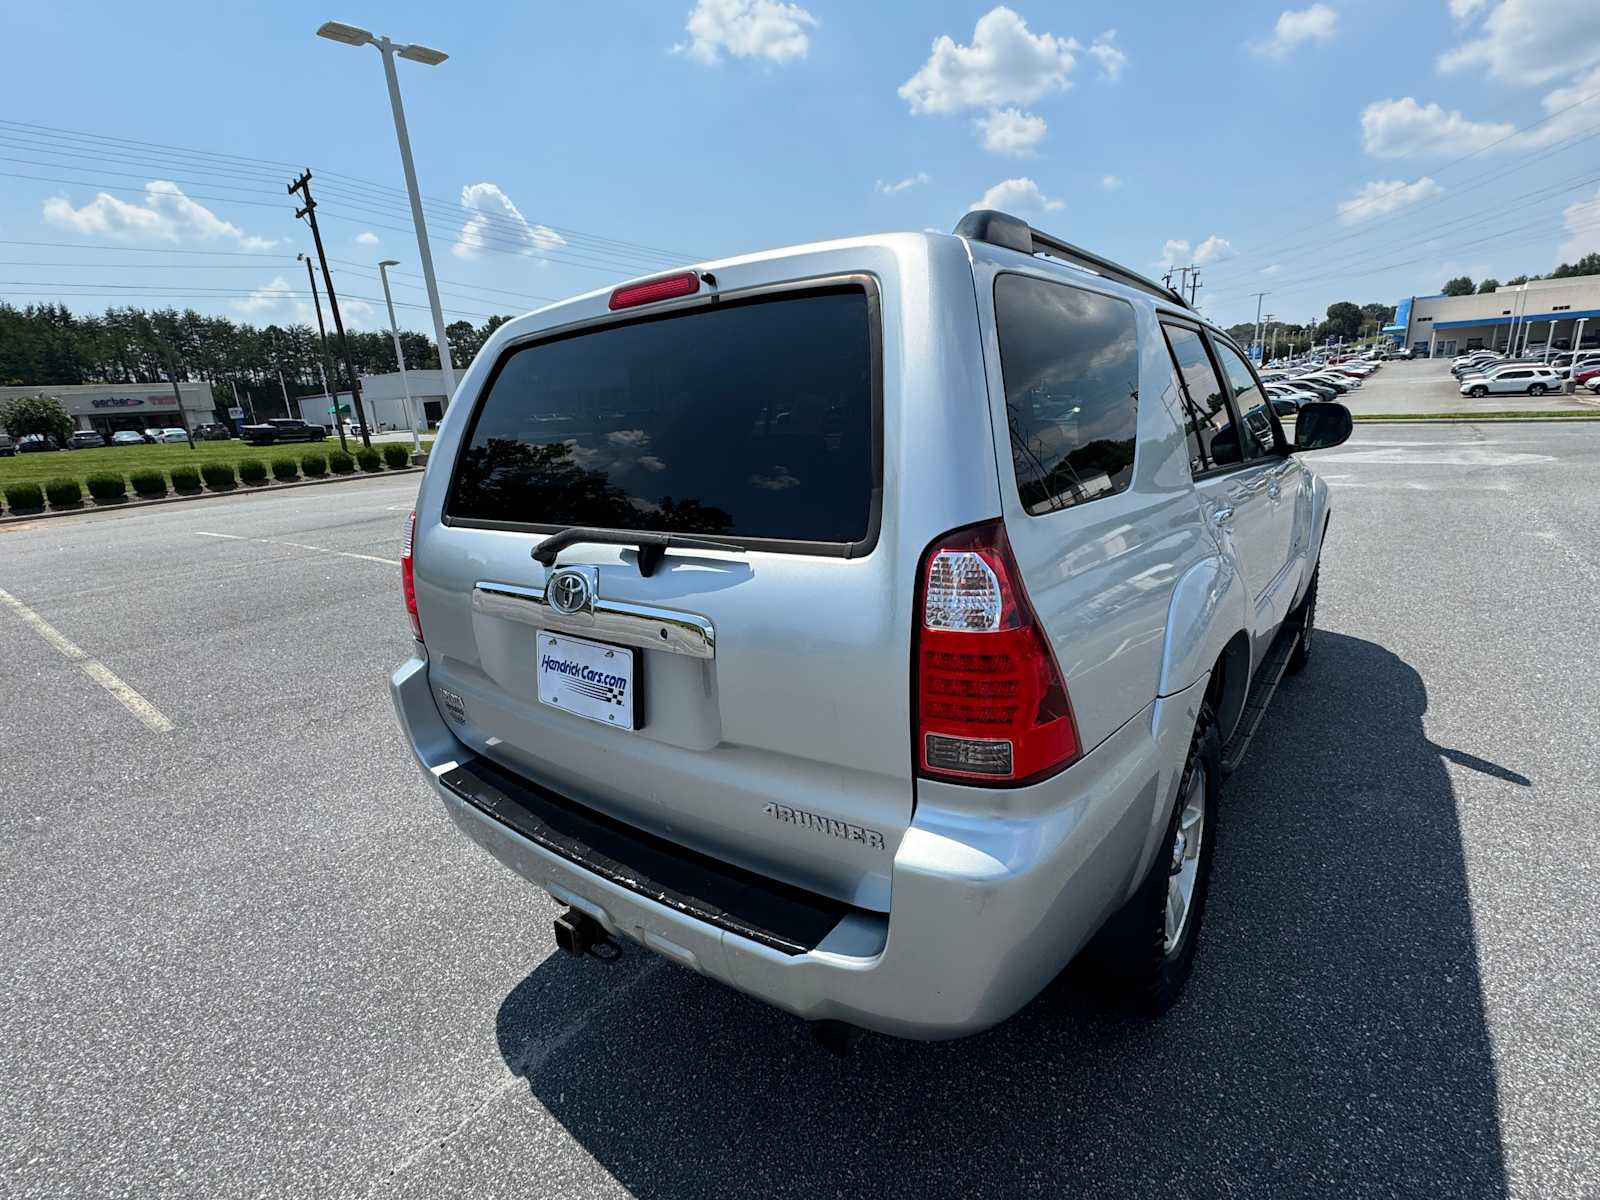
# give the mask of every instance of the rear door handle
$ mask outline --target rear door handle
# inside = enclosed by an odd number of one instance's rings
[[[1213,522],[1218,526],[1223,526],[1228,524],[1233,518],[1235,509],[1231,506],[1224,506],[1215,509],[1212,515]]]

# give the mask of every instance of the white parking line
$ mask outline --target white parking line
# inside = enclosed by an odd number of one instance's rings
[[[101,663],[90,656],[46,621],[36,612],[6,591],[0,588],[0,601],[13,610],[46,641],[68,659],[75,662],[83,673],[110,693],[153,732],[165,733],[174,730],[174,724],[139,693]]]
[[[284,546],[320,553],[395,566],[401,565],[398,560],[351,552],[340,551],[324,547],[278,539],[248,537],[223,533],[202,531],[194,531],[198,536]]]

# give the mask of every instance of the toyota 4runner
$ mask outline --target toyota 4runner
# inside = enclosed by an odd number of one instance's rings
[[[621,937],[824,1027],[939,1039],[979,1031],[1015,1013],[1080,952],[1141,1011],[1162,1012],[1176,1000],[1195,955],[1215,848],[1218,786],[1242,753],[1280,675],[1308,662],[1328,499],[1299,453],[1344,442],[1352,423],[1340,404],[1305,402],[1288,433],[1241,350],[1167,288],[998,212],[973,212],[950,235],[898,234],[802,246],[702,265],[556,304],[499,327],[474,361],[444,419],[406,534],[401,573],[416,652],[391,678],[398,715],[430,787],[466,836],[566,906],[557,941],[575,953]]]

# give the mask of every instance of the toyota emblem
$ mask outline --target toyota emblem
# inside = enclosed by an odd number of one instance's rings
[[[557,612],[567,615],[577,614],[591,606],[593,591],[590,580],[584,572],[574,568],[561,568],[552,574],[547,585],[548,602]]]

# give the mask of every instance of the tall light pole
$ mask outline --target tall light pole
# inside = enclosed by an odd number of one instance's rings
[[[387,36],[374,36],[369,30],[330,20],[319,27],[317,36],[351,46],[375,45],[382,57],[402,163],[418,245],[420,259],[433,319],[447,405],[454,393],[455,378],[422,206],[394,62],[394,56],[430,66],[444,62],[448,56],[443,52],[418,44],[395,44]]]
[[[401,378],[406,416],[413,435],[413,452],[412,457],[414,465],[423,461],[418,425],[409,388],[406,366],[386,271],[388,267],[399,265],[397,260],[383,260],[378,264],[391,328],[391,332]]]
[[[1271,293],[1263,291],[1254,294],[1258,301],[1254,337],[1253,348],[1256,349],[1257,361],[1261,361],[1260,356],[1265,350],[1261,345],[1261,328],[1262,302],[1265,295]]]

